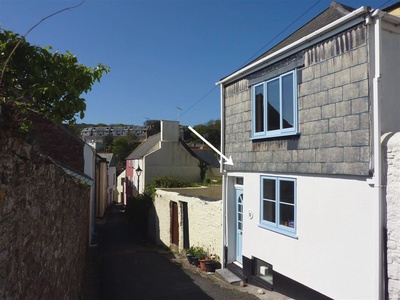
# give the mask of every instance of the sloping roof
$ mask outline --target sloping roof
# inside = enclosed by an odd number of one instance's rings
[[[45,118],[36,112],[30,111],[27,117],[32,123],[32,127],[27,136],[27,141],[33,144],[42,157],[46,158],[59,167],[67,174],[91,185],[93,184],[93,179],[84,173],[84,167],[85,161],[83,153],[86,143],[79,138],[64,126],[56,124],[50,120]]]
[[[285,39],[255,60],[257,60],[279,50],[288,45],[306,36],[327,25],[343,17],[351,12],[355,10],[355,9],[336,2],[332,2],[328,8],[311,20]]]
[[[110,167],[116,166],[115,165],[115,157],[113,153],[98,153],[99,156],[107,160],[108,163]]]
[[[77,172],[84,173],[84,161],[83,150],[86,143],[64,127],[56,124],[36,113],[32,112],[29,115],[29,119],[33,125],[31,130],[29,133],[29,137],[41,153],[50,157],[54,160],[60,163],[65,167],[67,166],[71,169]]]
[[[218,160],[215,156],[213,151],[209,149],[192,149],[196,156],[208,164],[210,167],[215,168],[219,168],[220,166],[220,164]]]
[[[354,8],[341,4],[337,2],[332,2],[328,8],[311,20],[273,47],[249,63],[239,69],[241,69],[252,64],[257,61],[297,41],[306,36],[327,25],[345,16],[355,10]],[[236,71],[221,79],[221,81],[228,77],[232,74],[236,72]]]
[[[390,14],[400,17],[400,2],[396,2],[396,3],[382,9],[384,11]]]
[[[127,160],[138,159],[142,158],[146,155],[160,142],[161,138],[161,132],[157,134],[153,135],[148,138],[139,145],[126,159]]]

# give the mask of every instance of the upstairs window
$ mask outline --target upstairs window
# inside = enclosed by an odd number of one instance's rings
[[[252,88],[252,139],[262,138],[275,137],[297,134],[297,83],[296,70],[292,71],[255,85]]]

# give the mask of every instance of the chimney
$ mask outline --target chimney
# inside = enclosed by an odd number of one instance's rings
[[[174,142],[178,142],[179,140],[179,122],[177,121],[169,121],[161,120],[161,141]]]

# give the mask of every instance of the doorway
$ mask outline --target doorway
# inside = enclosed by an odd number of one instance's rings
[[[171,224],[170,228],[171,232],[171,243],[177,246],[179,246],[179,231],[178,212],[178,206],[176,202],[172,202],[171,200],[170,204],[171,210]]]
[[[239,188],[236,188],[236,224],[235,228],[236,232],[235,237],[236,235],[236,261],[241,264],[243,263],[242,256],[242,249],[243,227],[243,189]]]

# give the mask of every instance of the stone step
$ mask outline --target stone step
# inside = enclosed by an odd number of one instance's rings
[[[223,269],[217,269],[215,272],[215,274],[225,281],[233,285],[239,285],[241,280],[241,279],[229,270],[225,268]]]

